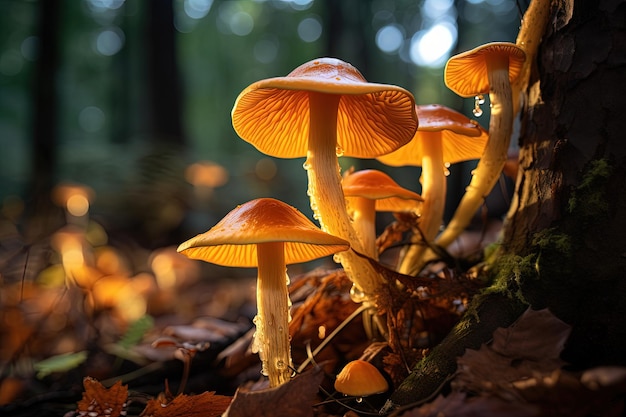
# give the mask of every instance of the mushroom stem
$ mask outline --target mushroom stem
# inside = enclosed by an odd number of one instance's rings
[[[349,210],[351,213],[352,223],[364,249],[364,254],[373,259],[378,260],[378,250],[376,244],[376,200],[363,197],[356,196],[354,197],[347,197]]]
[[[258,272],[257,295],[257,303],[258,313],[255,319],[256,330],[254,343],[262,362],[262,373],[269,377],[270,387],[276,387],[290,380],[292,363],[291,361],[289,335],[289,299],[283,242],[267,242],[257,244]]]
[[[423,266],[423,255],[428,246],[427,243],[432,243],[439,233],[443,219],[443,215],[445,207],[446,189],[446,178],[441,139],[433,137],[423,141],[422,174],[422,189],[421,194],[424,200],[418,226],[422,233],[414,233],[411,238],[411,243],[401,259],[398,272],[409,275],[417,274]],[[423,235],[427,242],[421,242]],[[435,135],[441,135],[437,131]]]
[[[487,58],[487,62],[490,90],[489,94],[491,111],[488,142],[473,174],[471,181],[456,210],[450,222],[435,242],[444,249],[451,244],[469,224],[473,216],[483,203],[485,198],[496,184],[507,158],[507,154],[513,127],[513,116],[512,93],[508,71],[509,57],[494,55]]]
[[[551,0],[532,0],[528,8],[523,17],[521,27],[516,40],[516,45],[524,49],[526,57],[519,76],[512,86],[513,98],[513,115],[515,116],[518,112],[521,104],[520,95],[527,90],[531,69],[534,62],[534,58],[548,22],[550,9]]]
[[[355,294],[363,294],[364,299],[371,299],[383,283],[383,279],[374,269],[368,261],[358,256],[354,251],[364,255],[365,251],[356,232],[350,222],[347,212],[345,199],[341,186],[341,178],[337,155],[341,151],[337,142],[337,114],[341,95],[309,92],[310,119],[307,158],[304,166],[307,172],[309,186],[308,191],[311,202],[311,207],[323,230],[331,234],[349,241],[353,250],[344,251],[335,255],[342,264],[347,275],[355,285]]]

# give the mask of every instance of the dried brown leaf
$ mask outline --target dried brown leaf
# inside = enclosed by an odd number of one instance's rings
[[[503,416],[512,417],[532,417],[540,415],[537,407],[529,404],[513,404],[494,397],[481,397],[467,398],[465,394],[458,392],[454,392],[445,397],[439,396],[432,402],[411,410],[401,415],[403,417],[439,417],[444,416],[467,417],[499,417]]]
[[[160,396],[149,401],[141,415],[143,417],[216,417],[222,415],[229,405],[231,401],[231,397],[219,395],[215,395],[215,392],[206,392],[196,395],[178,395],[170,401],[165,400],[167,396]]]
[[[551,313],[548,309],[536,310],[528,309],[517,321],[507,328],[500,328],[495,331],[492,345],[492,349],[502,355],[538,361],[546,359],[558,360],[558,359],[571,332],[571,326],[565,323]]]
[[[223,417],[247,417],[251,416],[262,417],[288,416],[293,417],[314,417],[314,405],[317,401],[316,395],[324,376],[321,368],[315,368],[297,376],[288,382],[277,387],[256,391],[247,391],[240,387],[236,393],[230,406]]]
[[[522,396],[513,382],[536,377],[538,375],[548,375],[561,368],[564,363],[559,356],[572,328],[554,316],[546,309],[537,311],[528,309],[514,324],[505,329],[499,329],[494,332],[493,342],[489,345],[482,345],[479,350],[467,350],[463,356],[457,360],[458,366],[457,375],[452,385],[454,389],[482,394],[492,393],[508,400],[522,401]]]
[[[84,390],[82,398],[77,404],[77,416],[102,417],[117,417],[126,414],[126,410],[128,394],[128,387],[119,381],[109,388],[104,387],[100,382],[90,376],[83,379]]]

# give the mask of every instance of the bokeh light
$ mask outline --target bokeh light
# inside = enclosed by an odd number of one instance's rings
[[[400,25],[396,24],[390,24],[385,26],[378,30],[376,34],[375,41],[379,49],[386,53],[390,54],[398,51],[402,47],[404,40],[404,30]]]
[[[317,41],[320,37],[322,33],[322,25],[318,17],[314,16],[304,18],[298,25],[297,31],[300,38],[305,42],[309,43]]]
[[[213,3],[213,0],[185,0],[183,5],[183,9],[186,15],[191,18],[196,20],[204,18],[209,12]]]
[[[78,121],[79,125],[85,132],[89,132],[91,133],[96,132],[102,129],[105,123],[105,115],[103,111],[98,107],[92,106],[87,106],[81,110],[78,116]]]
[[[96,51],[100,54],[106,56],[112,56],[119,52],[124,45],[125,39],[123,31],[119,28],[116,27],[102,30],[96,37],[94,46]]]
[[[418,32],[411,38],[410,56],[412,61],[421,66],[434,67],[440,67],[444,65],[449,56],[450,52],[456,43],[457,35],[457,31],[456,26],[448,22],[442,22],[436,24],[427,30]]]

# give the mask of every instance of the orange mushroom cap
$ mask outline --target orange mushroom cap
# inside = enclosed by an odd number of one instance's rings
[[[453,163],[480,158],[488,140],[488,132],[475,121],[456,111],[443,105],[433,104],[415,106],[420,122],[419,128],[411,142],[395,151],[377,158],[382,163],[392,166],[402,166],[406,165],[421,166],[422,158],[425,153],[423,144],[424,140],[441,140],[444,163]]]
[[[387,381],[377,368],[367,361],[361,360],[355,360],[348,363],[337,376],[334,385],[335,390],[346,395],[360,397],[382,393],[388,390],[389,386]]]
[[[444,78],[446,86],[462,97],[470,97],[480,94],[485,94],[489,92],[490,88],[488,78],[488,70],[487,61],[497,56],[501,57],[506,55],[509,59],[509,83],[514,82],[520,74],[525,58],[525,53],[523,49],[513,43],[505,42],[495,42],[485,44],[473,49],[451,57],[447,62],[444,71]]]
[[[350,247],[347,241],[322,231],[294,207],[273,198],[260,198],[241,205],[232,210],[210,230],[182,243],[177,250],[189,257],[225,266],[246,267],[257,267],[257,243],[272,242],[285,242],[285,264],[305,262],[346,250]]]
[[[303,64],[284,77],[271,78],[255,82],[242,91],[236,100],[232,112],[233,127],[241,138],[255,146],[259,151],[275,157],[288,158],[303,157],[307,155],[309,132],[309,91],[341,96],[337,117],[337,146],[344,155],[362,158],[372,158],[392,151],[410,141],[419,123],[414,111],[414,99],[411,93],[398,86],[367,82],[358,70],[350,64],[334,58],[320,58]]]
[[[413,210],[415,207],[415,201],[423,201],[423,198],[417,193],[400,186],[388,175],[382,171],[371,169],[355,171],[344,177],[342,185],[345,197],[361,197],[375,201],[375,207],[376,211],[394,211]]]

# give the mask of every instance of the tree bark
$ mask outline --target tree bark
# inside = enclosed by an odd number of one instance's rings
[[[467,314],[440,345],[415,366],[411,374],[392,395],[388,408],[429,398],[456,368],[456,359],[467,348],[475,349],[490,339],[494,328],[509,326],[527,306],[538,309],[546,307],[574,328],[562,357],[576,368],[604,365],[626,365],[626,282],[623,278],[626,262],[626,145],[624,137],[626,118],[621,114],[626,107],[626,2],[615,0],[592,2],[580,0],[553,2],[552,16],[541,45],[536,70],[529,84],[520,140],[520,166],[514,199],[506,219],[499,255],[490,268],[494,284],[483,294],[474,299]]]

